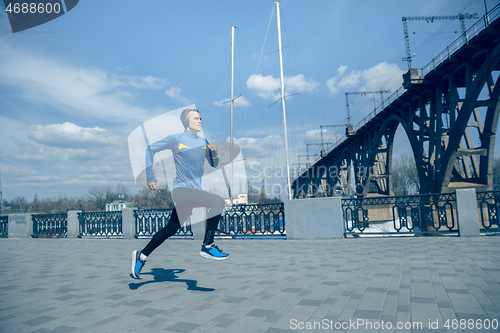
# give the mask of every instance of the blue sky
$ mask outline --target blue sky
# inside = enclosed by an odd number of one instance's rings
[[[229,134],[229,104],[222,104],[230,97],[230,64],[231,26],[237,26],[235,46],[236,54],[235,95],[243,95],[235,101],[235,136],[245,156],[250,178],[267,166],[277,170],[284,165],[283,125],[280,103],[273,104],[279,96],[279,73],[276,18],[273,1],[180,1],[82,0],[73,10],[55,20],[31,29],[13,34],[5,11],[0,12],[0,167],[3,195],[6,200],[22,195],[31,201],[36,193],[38,198],[85,195],[90,187],[122,184],[137,192],[128,155],[127,138],[131,131],[142,123],[166,112],[194,103],[202,113],[204,134],[213,142],[227,142]],[[397,90],[402,84],[401,74],[407,71],[402,21],[402,16],[455,15],[461,13],[484,13],[484,0],[456,0],[345,1],[325,0],[309,1],[290,0],[281,2],[285,88],[288,94],[296,94],[286,100],[291,163],[297,163],[297,156],[306,154],[307,144],[320,143],[320,126],[346,123],[345,92],[386,89]],[[409,22],[410,40],[414,68],[422,67],[460,35],[460,21]],[[379,96],[351,97],[352,123],[357,123],[380,103]],[[395,155],[407,153],[409,146],[403,137],[395,147]],[[331,127],[325,134],[325,143],[340,138]],[[485,0],[489,10],[496,5],[497,0]],[[319,152],[319,146],[309,146],[310,154]],[[466,20],[469,27],[478,20]]]

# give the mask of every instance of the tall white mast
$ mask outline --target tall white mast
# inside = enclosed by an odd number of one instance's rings
[[[275,2],[277,11],[277,24],[278,32],[279,54],[280,65],[281,85],[281,96],[283,115],[284,128],[285,144],[285,152],[287,172],[287,183],[289,196],[289,200],[293,199],[292,198],[290,174],[289,160],[288,145],[287,132],[286,119],[285,100],[284,81],[283,72],[282,53],[281,33],[280,20],[280,7],[278,2]]]
[[[231,57],[232,61],[231,68],[231,120],[230,146],[230,194],[229,192],[231,206],[233,206],[233,149],[233,121],[234,99],[234,32],[236,27],[232,25],[232,39],[231,46],[232,52]]]

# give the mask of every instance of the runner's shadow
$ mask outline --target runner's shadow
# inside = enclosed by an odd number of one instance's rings
[[[184,282],[188,286],[187,290],[210,292],[216,290],[212,288],[197,287],[198,281],[194,280],[184,279],[179,279],[176,274],[183,273],[186,269],[170,269],[156,268],[152,268],[151,272],[145,273],[140,274],[143,275],[153,275],[153,280],[143,282],[139,283],[129,283],[129,289],[136,290],[140,287],[147,284],[162,282]]]

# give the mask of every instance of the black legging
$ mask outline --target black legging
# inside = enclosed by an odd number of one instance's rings
[[[148,256],[160,245],[167,239],[176,233],[180,227],[192,213],[192,209],[196,207],[205,207],[210,208],[207,214],[207,220],[204,244],[213,242],[214,233],[217,228],[221,214],[225,206],[225,202],[223,198],[219,196],[202,190],[190,188],[175,188],[172,193],[174,203],[174,207],[169,220],[166,225],[155,234],[150,241],[141,252],[145,255]]]

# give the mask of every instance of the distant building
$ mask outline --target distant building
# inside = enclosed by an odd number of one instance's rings
[[[237,196],[238,197],[233,197],[233,204],[236,205],[247,205],[248,203],[248,196],[246,193],[242,193]],[[231,205],[231,200],[228,198],[224,198],[226,207]]]
[[[127,208],[134,207],[134,205],[132,202],[124,200],[124,196],[122,195],[120,195],[118,200],[115,200],[111,203],[107,203],[106,206],[106,211],[122,211],[123,208]]]

